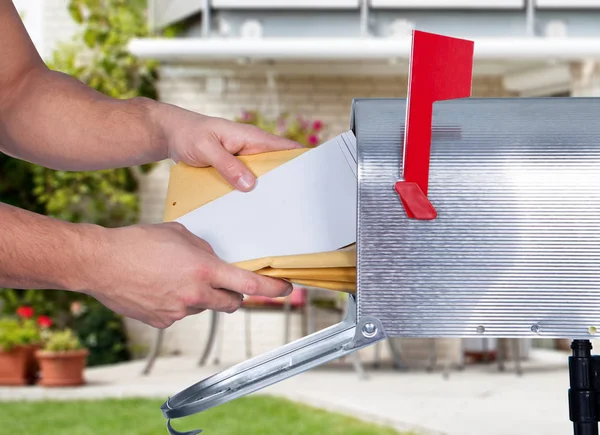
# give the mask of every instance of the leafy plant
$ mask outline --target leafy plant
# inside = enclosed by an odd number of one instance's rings
[[[269,119],[258,111],[254,110],[244,111],[241,116],[237,117],[236,121],[241,123],[254,125],[266,131],[295,141],[302,144],[307,147],[315,147],[323,140],[324,124],[321,120],[310,120],[301,115],[294,115],[290,113],[285,113],[273,119]]]
[[[45,339],[43,349],[44,351],[53,352],[65,352],[78,350],[83,348],[82,345],[74,331],[70,329],[66,329],[60,331],[50,332]]]
[[[52,326],[52,320],[47,316],[42,315],[35,318],[35,312],[33,308],[29,306],[21,306],[16,309],[16,316],[0,319],[0,350],[9,351],[16,346],[20,346],[38,344],[42,341],[42,333]]]
[[[9,351],[18,346],[39,343],[40,339],[39,331],[34,320],[29,320],[22,321],[14,318],[4,318],[0,320],[0,350]]]

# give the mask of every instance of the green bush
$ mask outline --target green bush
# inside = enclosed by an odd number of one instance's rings
[[[96,301],[92,301],[86,305],[74,303],[78,308],[72,310],[74,319],[73,324],[73,328],[76,332],[79,339],[84,346],[90,350],[90,354],[87,363],[88,366],[95,366],[107,364],[111,364],[129,360],[131,357],[131,353],[127,345],[126,331],[120,317]]]

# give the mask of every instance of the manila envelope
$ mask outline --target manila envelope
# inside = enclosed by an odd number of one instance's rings
[[[287,280],[296,284],[338,291],[356,292],[356,253],[355,244],[336,251],[308,254],[262,258],[236,263],[236,266],[259,274]],[[163,221],[172,221],[234,190],[218,173],[214,168],[195,168],[179,162],[171,168],[170,177]],[[309,149],[279,151],[247,156],[237,157],[258,177],[304,153]]]

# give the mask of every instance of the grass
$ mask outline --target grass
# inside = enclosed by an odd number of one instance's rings
[[[110,399],[111,400],[75,401],[11,402],[0,402],[0,434],[89,435],[113,435],[117,434],[138,435],[168,435],[165,425],[165,421],[159,408],[163,401],[148,399]],[[266,396],[253,396],[242,398],[199,414],[173,422],[175,429],[180,430],[203,429],[206,435],[270,434],[303,435],[323,434],[340,435],[404,435],[392,429],[368,423],[343,415],[328,412],[285,400]]]

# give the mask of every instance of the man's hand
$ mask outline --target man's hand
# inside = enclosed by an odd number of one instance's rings
[[[107,230],[96,225],[68,223],[0,203],[0,220],[8,230],[0,232],[0,287],[28,289],[60,289],[86,293],[94,297],[114,311],[156,327],[163,328],[184,317],[208,309],[231,313],[239,308],[243,294],[276,297],[287,295],[293,290],[291,284],[285,281],[261,276],[233,266],[217,258],[206,242],[196,237],[178,222],[153,225],[141,225]]]
[[[223,178],[236,188],[242,191],[248,191],[252,189],[256,181],[254,176],[233,154],[243,155],[298,148],[302,146],[296,142],[270,134],[254,126],[236,123],[225,119],[206,116],[164,104],[156,107],[155,118],[161,123],[167,145],[169,157],[177,162],[181,161],[191,166],[199,167],[212,166],[216,168]]]
[[[142,98],[123,100],[114,99],[100,93],[69,76],[48,69],[34,47],[12,2],[0,0],[0,59],[0,152],[54,169],[82,171],[134,166],[171,158],[195,166],[213,166],[235,187],[243,191],[252,190],[256,179],[234,155],[298,148],[299,144],[264,132],[255,127],[201,115],[166,104]],[[0,232],[0,287],[62,289],[88,292],[117,312],[162,328],[187,315],[209,309],[231,312],[239,307],[242,293],[279,296],[292,289],[289,283],[240,270],[219,260],[207,245],[177,224],[168,224],[104,230],[94,226],[68,224],[0,204],[0,217],[4,230]]]
[[[106,230],[99,253],[104,261],[97,265],[96,277],[90,280],[92,287],[85,291],[116,312],[158,328],[165,328],[184,317],[202,312],[207,309],[231,313],[239,308],[244,295],[262,295],[270,297],[286,296],[292,292],[292,286],[288,282],[261,276],[235,267],[220,260],[206,242],[190,233],[183,225],[176,223],[156,224]]]

